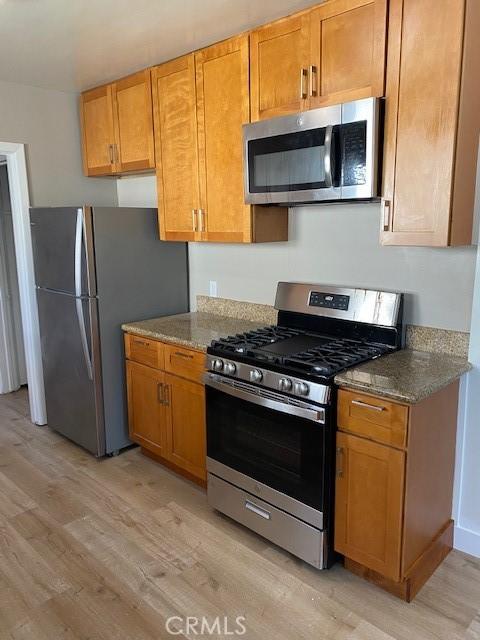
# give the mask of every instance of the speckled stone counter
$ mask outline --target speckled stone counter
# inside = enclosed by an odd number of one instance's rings
[[[445,387],[472,368],[466,359],[442,353],[430,353],[405,349],[352,368],[336,376],[334,381],[342,388],[352,389],[395,400],[403,403],[414,404]]]
[[[198,312],[188,313],[123,324],[122,330],[158,340],[182,345],[205,352],[212,340],[262,327],[266,323],[252,321],[231,317],[226,317],[210,313]]]

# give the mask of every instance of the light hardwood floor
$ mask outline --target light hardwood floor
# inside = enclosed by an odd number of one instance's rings
[[[387,640],[480,639],[480,560],[453,551],[410,606],[337,567],[320,573],[208,508],[203,491],[131,449],[115,458],[99,461],[45,427],[35,427],[29,422],[26,392],[0,396],[0,640],[112,640],[155,640],[178,637],[167,633],[164,625],[169,616],[206,616],[211,623],[216,616],[229,616],[233,628],[235,616],[245,616],[247,632],[241,638],[264,640]]]

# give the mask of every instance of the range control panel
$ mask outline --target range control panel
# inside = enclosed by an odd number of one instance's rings
[[[309,306],[326,308],[347,311],[349,306],[350,296],[342,295],[320,292],[312,291],[309,298]]]

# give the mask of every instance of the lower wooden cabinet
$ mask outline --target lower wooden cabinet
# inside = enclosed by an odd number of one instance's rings
[[[453,544],[452,506],[458,396],[458,383],[454,383],[414,405],[401,404],[355,391],[340,390],[338,396],[335,519],[335,550],[344,555],[347,568],[409,602],[429,578],[451,549]]]
[[[200,479],[205,479],[206,451],[205,416],[205,393],[203,385],[173,375],[167,374],[166,379],[168,399],[167,413],[169,426],[167,433],[168,457],[172,462]]]
[[[399,580],[404,481],[405,453],[356,436],[338,432],[337,439],[337,467],[335,533],[335,547],[338,552],[365,565],[394,580]]]
[[[165,374],[148,366],[131,361],[126,362],[128,406],[129,433],[132,440],[145,447],[160,456],[166,456],[167,448],[167,430],[168,426],[166,408],[162,400],[165,390]]]
[[[153,454],[155,458],[203,485],[206,481],[206,447],[205,396],[204,385],[200,382],[199,367],[204,357],[202,353],[182,347],[142,338],[126,334],[125,339],[129,432],[131,440],[141,446],[143,451]],[[147,345],[152,353],[165,353],[165,357],[157,360],[158,364],[145,364],[145,350],[132,349],[138,339]]]

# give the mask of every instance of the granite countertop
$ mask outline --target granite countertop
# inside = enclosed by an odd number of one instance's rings
[[[405,349],[368,362],[345,371],[335,377],[335,381],[338,386],[392,399],[399,402],[410,404],[415,404],[432,394],[448,385],[472,368],[469,362],[464,358],[443,353],[432,353]]]
[[[216,314],[201,312],[193,312],[176,315],[162,317],[136,322],[128,323],[121,325],[124,331],[167,342],[183,345],[198,350],[205,351],[213,340],[265,326],[265,322],[256,322],[238,318],[221,316]]]

